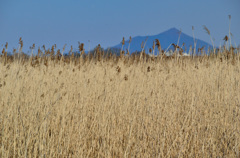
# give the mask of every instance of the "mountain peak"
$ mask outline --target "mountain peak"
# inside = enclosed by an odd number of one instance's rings
[[[168,30],[164,32],[168,33],[179,33],[181,31],[174,27],[172,28],[171,28]]]
[[[171,28],[167,31],[181,31],[177,29],[178,28],[172,27],[174,28]]]
[[[130,52],[140,51],[142,50],[141,45],[142,42],[146,41],[144,50],[145,49],[147,53],[150,47],[151,49],[153,44],[153,43],[157,38],[160,42],[162,47],[162,49],[166,50],[167,49],[172,49],[174,48],[170,45],[173,43],[178,44],[178,45],[183,47],[184,51],[188,52],[190,48],[192,48],[194,45],[194,40],[192,37],[182,32],[181,35],[179,33],[181,31],[174,27],[168,30],[161,33],[157,35],[147,36],[141,36],[133,37],[132,40],[130,47]],[[200,48],[204,46],[206,52],[208,48],[208,47],[212,47],[211,45],[204,41],[198,39],[194,39],[197,40],[198,41],[196,47],[196,49]],[[127,49],[128,49],[129,41],[126,41],[126,43],[123,48],[124,50]],[[122,48],[122,44],[121,43],[117,45],[112,48],[117,48],[121,49]],[[181,37],[179,39],[179,34]],[[147,38],[147,42],[146,40]],[[183,46],[184,44],[184,48]]]

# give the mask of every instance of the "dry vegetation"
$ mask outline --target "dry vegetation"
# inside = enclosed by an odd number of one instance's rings
[[[122,55],[117,57],[110,54],[105,55],[98,50],[95,55],[84,55],[83,45],[79,44],[80,57],[75,57],[70,53],[68,57],[62,56],[60,50],[55,53],[53,45],[52,50],[39,50],[38,55],[27,58],[18,55],[8,56],[4,50],[0,60],[0,157],[240,157],[240,72],[239,53],[234,55],[233,50],[225,50],[209,56],[193,57],[167,57],[162,54],[156,58],[149,57],[144,52],[139,55],[126,56]]]

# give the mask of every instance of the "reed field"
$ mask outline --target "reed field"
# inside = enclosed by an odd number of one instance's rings
[[[160,53],[157,57],[152,57],[144,53],[130,55],[122,51],[120,56],[105,54],[98,49],[93,55],[84,54],[83,45],[79,44],[80,56],[76,57],[70,50],[69,56],[63,56],[60,50],[46,50],[42,51],[39,49],[38,54],[28,57],[17,53],[9,56],[4,49],[0,58],[0,157],[141,157],[240,157],[240,63],[239,52],[234,53],[233,48],[225,48],[208,55],[183,57],[179,51],[169,58]]]

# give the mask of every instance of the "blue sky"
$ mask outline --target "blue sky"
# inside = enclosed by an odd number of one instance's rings
[[[49,49],[52,44],[57,44],[57,48],[62,49],[64,44],[68,44],[66,50],[69,50],[71,45],[77,50],[78,41],[85,43],[85,50],[92,49],[99,43],[105,48],[121,43],[122,37],[136,36],[155,35],[174,27],[181,30],[188,35],[192,35],[192,25],[195,29],[195,37],[211,43],[210,39],[203,29],[203,25],[206,25],[211,32],[212,37],[215,39],[215,45],[223,44],[223,37],[228,34],[229,22],[228,15],[232,15],[231,26],[231,31],[234,37],[233,41],[238,45],[240,44],[240,0],[170,0],[166,1],[156,0],[123,0],[119,1],[109,0],[0,0],[0,48],[2,49],[7,41],[9,44],[9,51],[18,47],[18,41],[21,36],[23,38],[24,48],[25,52],[29,51],[29,48],[34,42],[37,47],[45,44]]]

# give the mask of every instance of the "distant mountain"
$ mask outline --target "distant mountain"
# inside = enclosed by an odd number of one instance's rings
[[[169,46],[169,49],[173,49],[173,46],[171,46],[172,43],[177,44],[178,41],[180,30],[179,30],[175,28],[171,28],[171,29],[157,35],[149,36],[137,36],[133,38],[132,37],[132,41],[130,45],[130,52],[141,51],[141,44],[146,41],[145,50],[147,52],[149,52],[149,49],[152,48],[153,44],[153,40],[154,42],[157,38],[160,42],[162,49],[166,50]],[[185,52],[185,49],[188,54],[189,50],[189,49],[191,45],[193,49],[194,47],[194,41],[193,37],[190,36],[185,34],[182,32],[180,36],[179,44],[178,45],[181,47],[185,42],[185,46],[182,47]],[[207,53],[208,48],[213,46],[208,43],[204,41],[197,39],[195,39],[197,43],[196,50],[204,46],[204,49]],[[127,40],[124,45],[123,50],[127,50],[128,49],[129,41],[130,40]],[[121,43],[117,45],[110,48],[116,48],[120,49],[122,48],[122,44]],[[156,55],[156,50],[155,53]],[[147,42],[146,40],[147,38]]]

